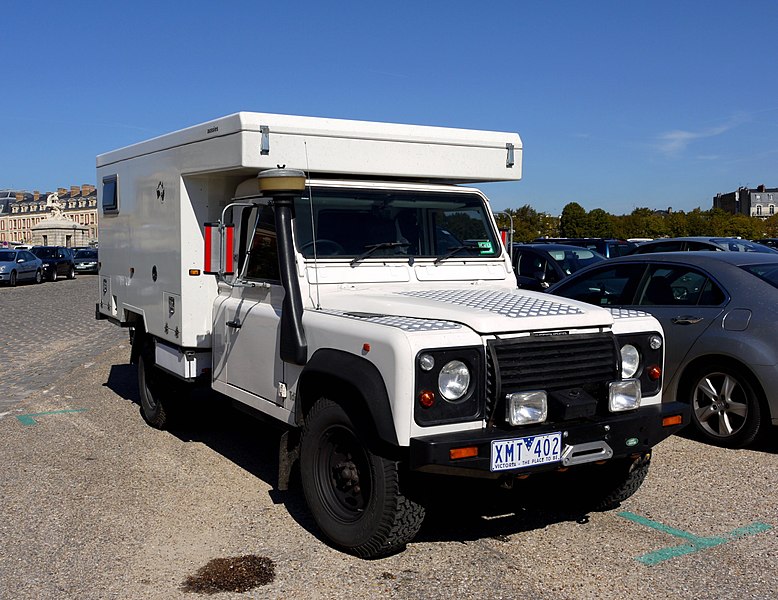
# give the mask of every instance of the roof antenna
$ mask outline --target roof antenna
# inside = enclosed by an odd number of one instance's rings
[[[315,306],[316,310],[321,310],[320,298],[318,266],[317,245],[317,238],[315,224],[312,189],[309,183],[307,184],[312,236],[313,245],[314,267],[314,271],[316,274],[316,280],[315,284],[316,298]],[[304,140],[304,147],[306,162],[306,181],[310,182],[310,171],[307,146],[307,140]]]

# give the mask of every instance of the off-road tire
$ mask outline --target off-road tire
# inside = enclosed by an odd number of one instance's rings
[[[650,463],[650,453],[637,459],[625,458],[613,459],[603,464],[590,464],[572,467],[566,472],[541,475],[533,482],[519,487],[520,497],[525,498],[525,504],[534,509],[548,509],[578,513],[593,511],[606,511],[616,508],[639,489],[647,475]]]
[[[9,286],[14,288],[17,284],[17,275],[16,271],[12,271],[10,274],[9,279]]]
[[[152,427],[163,430],[170,427],[175,410],[171,410],[174,401],[173,396],[175,392],[171,376],[154,366],[153,358],[153,345],[148,345],[140,354],[138,361],[138,381],[141,409],[141,413],[145,421]],[[150,346],[152,351],[148,351]]]
[[[744,370],[736,366],[715,362],[700,366],[686,377],[682,398],[691,405],[691,420],[696,430],[708,443],[730,448],[739,448],[752,444],[764,429],[761,391]],[[733,431],[728,431],[727,426]]]
[[[363,558],[374,558],[400,551],[418,533],[425,515],[424,508],[402,494],[400,487],[400,465],[398,461],[378,455],[371,451],[360,433],[366,429],[356,425],[356,420],[337,403],[321,397],[307,413],[301,443],[300,472],[304,494],[311,513],[324,536],[333,546]]]
[[[641,486],[647,476],[650,464],[650,453],[634,461],[628,460],[621,460],[613,463],[600,466],[601,472],[595,471],[591,482],[593,494],[590,495],[591,509],[598,511],[605,511],[615,509],[625,500],[632,496]]]

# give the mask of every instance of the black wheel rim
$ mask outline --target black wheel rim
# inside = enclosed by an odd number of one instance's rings
[[[748,392],[737,378],[727,373],[716,372],[708,374],[700,379],[694,389],[694,395],[692,405],[694,417],[704,432],[715,438],[724,439],[730,438],[738,434],[745,426],[748,416]]]
[[[372,490],[368,457],[363,447],[351,430],[342,426],[333,426],[324,432],[316,455],[315,470],[316,484],[325,507],[332,517],[344,523],[353,523],[361,518],[370,500]]]

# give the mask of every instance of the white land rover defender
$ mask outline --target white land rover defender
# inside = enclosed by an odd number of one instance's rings
[[[99,156],[101,266],[97,316],[131,329],[131,361],[138,364],[142,414],[152,426],[165,428],[176,411],[186,411],[185,382],[204,382],[245,409],[273,418],[286,426],[279,454],[279,487],[286,487],[291,463],[298,460],[304,495],[318,526],[331,545],[368,558],[396,551],[415,536],[426,513],[417,488],[428,477],[458,475],[464,487],[476,476],[504,484],[531,475],[567,486],[570,495],[606,509],[633,494],[646,476],[652,447],[687,423],[688,406],[661,402],[663,338],[659,322],[645,313],[604,309],[519,288],[484,194],[461,183],[516,180],[521,176],[521,141],[516,134],[251,113],[240,113]]]

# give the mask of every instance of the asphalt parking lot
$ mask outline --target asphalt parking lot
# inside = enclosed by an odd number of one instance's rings
[[[126,332],[93,318],[96,277],[80,276],[76,280],[0,289],[0,463],[0,598],[161,598],[197,598],[184,583],[212,559],[256,555],[272,564],[274,576],[250,591],[216,593],[213,598],[510,598],[555,600],[608,598],[685,599],[773,599],[778,597],[778,514],[778,435],[758,448],[726,451],[681,436],[657,446],[649,475],[639,492],[612,512],[583,514],[523,507],[514,494],[453,494],[435,506],[417,539],[400,554],[367,562],[332,550],[319,539],[297,484],[287,492],[275,491],[277,431],[237,413],[217,397],[198,398],[185,428],[164,433],[147,427],[139,415],[135,369],[128,364]]]

